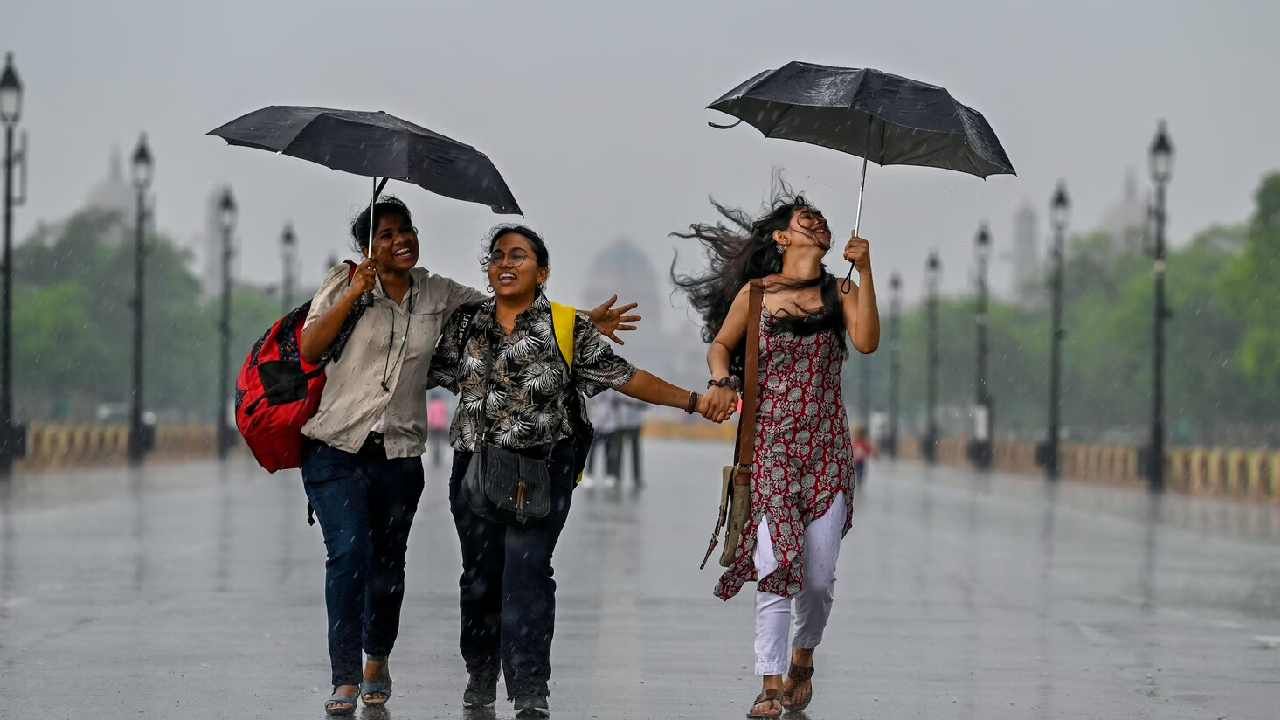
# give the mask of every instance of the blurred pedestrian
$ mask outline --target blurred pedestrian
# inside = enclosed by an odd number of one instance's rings
[[[849,425],[841,396],[841,371],[846,355],[846,334],[859,352],[872,353],[879,343],[879,325],[867,240],[851,235],[843,254],[859,271],[860,285],[845,293],[821,263],[831,244],[831,234],[821,211],[783,189],[766,214],[752,221],[747,214],[716,206],[729,223],[696,224],[677,236],[698,239],[708,252],[710,271],[701,277],[673,278],[703,317],[711,377],[708,391],[713,411],[735,407],[746,352],[759,353],[758,407],[751,473],[751,512],[731,564],[716,586],[715,595],[728,601],[747,581],[757,581],[755,628],[755,672],[762,677],[762,691],[753,702],[748,717],[777,718],[786,710],[803,710],[813,697],[813,653],[825,630],[834,597],[835,568],[841,541],[852,525],[854,474]],[[749,321],[759,323],[759,347],[745,348]],[[753,295],[761,308],[757,317],[748,317]],[[797,621],[794,638],[790,638],[792,613]]]
[[[434,390],[429,394],[427,410],[427,429],[433,467],[439,467],[442,462],[443,451],[448,439],[450,413],[448,400],[446,394],[440,391]]]
[[[349,337],[339,357],[328,357],[324,389],[317,412],[303,428],[305,441],[301,471],[309,506],[319,520],[327,549],[325,594],[333,692],[324,705],[333,716],[354,713],[358,694],[367,705],[383,705],[392,693],[387,661],[396,639],[404,591],[406,543],[425,481],[421,458],[425,448],[427,371],[443,323],[464,303],[484,300],[486,294],[419,267],[419,239],[409,210],[399,199],[384,197],[358,215],[350,227],[355,250],[367,258],[351,273],[345,263],[334,266],[313,298],[301,337],[299,353],[311,363],[324,359],[340,334]],[[612,308],[611,302],[592,310],[592,317],[609,336],[624,328],[628,307]],[[370,224],[374,230],[370,249]]]
[[[860,487],[864,485],[867,479],[867,472],[868,460],[877,455],[876,449],[870,441],[866,427],[859,425],[854,427],[853,434],[854,439],[852,449],[856,484]]]
[[[572,490],[585,458],[587,432],[581,400],[611,388],[646,402],[707,413],[705,398],[637,369],[615,354],[589,322],[573,318],[571,350],[566,355],[555,319],[557,311],[543,290],[550,274],[549,253],[543,239],[530,229],[519,225],[498,227],[486,243],[484,265],[495,298],[465,306],[447,323],[430,372],[431,381],[460,395],[450,438],[455,452],[449,497],[462,552],[460,649],[470,678],[462,700],[467,708],[486,708],[495,702],[500,671],[520,719],[549,716],[550,649],[554,628],[556,583],[552,578],[552,553],[569,513]],[[505,467],[520,467],[512,517],[506,492],[495,498],[488,487],[517,481],[502,474]],[[521,517],[522,507],[540,507],[544,501],[548,509],[545,517]],[[538,479],[544,466],[549,485],[527,485],[525,478]]]
[[[648,408],[645,404],[619,396],[618,417],[618,428],[615,435],[617,439],[618,468],[619,482],[621,482],[621,472],[622,459],[629,456],[632,480],[636,488],[643,487],[642,448],[642,435],[643,417]]]

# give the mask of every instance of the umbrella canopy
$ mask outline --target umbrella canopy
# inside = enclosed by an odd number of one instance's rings
[[[496,213],[523,214],[505,181],[488,157],[473,147],[384,112],[368,112],[314,107],[270,106],[247,114],[209,132],[233,145],[262,149],[292,156],[365,177],[402,180],[444,196],[489,206]]]
[[[956,101],[946,89],[877,70],[829,66],[793,61],[782,67],[757,74],[709,105],[759,129],[765,136],[805,142],[845,152],[882,165],[914,165],[954,170],[984,178],[998,174],[1017,174],[995,134],[981,113]]]

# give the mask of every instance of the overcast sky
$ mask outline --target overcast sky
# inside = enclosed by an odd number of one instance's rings
[[[643,245],[660,268],[669,264],[674,244],[665,234],[708,215],[707,195],[755,209],[766,195],[775,166],[823,208],[841,239],[852,229],[860,160],[825,149],[764,138],[744,125],[730,131],[711,130],[705,121],[726,119],[704,105],[757,71],[795,59],[887,70],[941,85],[988,117],[1020,175],[987,180],[930,169],[871,166],[863,227],[882,288],[891,269],[903,271],[907,292],[918,293],[927,249],[941,248],[947,289],[966,288],[974,230],[989,218],[997,251],[1009,247],[1013,211],[1026,200],[1043,210],[1057,178],[1066,178],[1074,202],[1073,227],[1091,228],[1122,191],[1126,167],[1147,183],[1145,152],[1159,117],[1167,118],[1178,156],[1170,194],[1171,238],[1176,242],[1209,223],[1244,219],[1260,174],[1280,167],[1279,3],[1273,0],[1205,2],[834,2],[828,3],[698,2],[334,2],[310,0],[238,2],[7,0],[0,48],[12,50],[27,90],[23,125],[31,135],[29,203],[17,211],[16,236],[25,237],[39,219],[57,220],[75,209],[104,171],[113,144],[128,152],[142,129],[148,132],[157,164],[156,189],[159,227],[188,243],[201,231],[207,195],[219,183],[232,183],[241,208],[239,273],[260,283],[279,277],[279,229],[290,219],[299,231],[305,281],[317,281],[324,256],[346,248],[346,223],[368,197],[366,181],[298,160],[229,146],[203,133],[239,115],[270,103],[386,110],[474,145],[493,158],[535,227],[544,232],[552,248],[553,286],[570,301],[594,247],[624,233]],[[427,267],[479,284],[476,257],[483,232],[501,218],[482,207],[439,198],[417,187],[390,185],[417,212]],[[997,265],[997,284],[1006,284],[1007,269]]]

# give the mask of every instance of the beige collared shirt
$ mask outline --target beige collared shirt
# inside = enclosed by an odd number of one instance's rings
[[[426,392],[428,372],[441,327],[455,309],[464,303],[486,299],[482,292],[421,268],[412,269],[413,286],[399,305],[387,296],[378,282],[372,292],[373,301],[356,325],[340,357],[326,366],[326,383],[317,412],[301,429],[304,435],[346,452],[357,453],[376,424],[381,426],[387,458],[413,457],[424,453],[426,426]],[[331,307],[348,287],[348,266],[344,263],[333,267],[312,301],[306,324],[310,324]]]

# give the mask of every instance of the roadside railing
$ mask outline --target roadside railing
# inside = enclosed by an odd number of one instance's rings
[[[28,427],[26,456],[15,464],[17,470],[34,470],[71,467],[106,466],[127,463],[130,430],[126,425],[97,425],[32,424]],[[156,428],[153,448],[148,455],[148,459],[175,460],[211,457],[215,454],[216,432],[212,425],[161,425]]]

